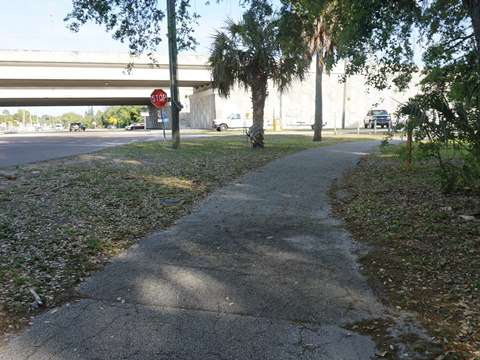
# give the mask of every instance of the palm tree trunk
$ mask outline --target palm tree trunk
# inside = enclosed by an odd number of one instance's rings
[[[267,93],[267,79],[261,79],[251,84],[253,120],[253,124],[250,130],[250,136],[252,148],[264,148],[264,110]]]
[[[323,114],[322,84],[322,79],[324,66],[322,57],[321,53],[317,51],[316,60],[315,86],[315,106],[314,129],[314,134],[313,141],[322,141]]]

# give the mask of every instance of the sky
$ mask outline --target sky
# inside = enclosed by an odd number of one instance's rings
[[[19,0],[15,1],[1,0],[0,25],[0,49],[79,51],[128,52],[128,46],[112,39],[103,27],[92,22],[83,25],[78,33],[74,33],[66,28],[66,24],[63,20],[72,9],[72,0]],[[200,14],[199,26],[195,28],[195,36],[200,43],[195,54],[207,55],[211,40],[211,36],[215,33],[215,29],[220,29],[228,16],[234,20],[240,20],[242,12],[238,5],[238,0],[224,0],[219,4],[212,0],[210,5],[205,5],[206,0],[191,0],[192,10]],[[45,114],[57,116],[69,111],[73,111],[83,115],[88,107],[44,107],[30,107],[25,109],[38,116]],[[168,54],[166,37],[167,31],[166,26],[162,26],[160,31],[165,33],[165,41],[159,46],[158,53],[163,54]],[[0,113],[6,109],[13,113],[17,112],[19,108],[0,108]],[[166,4],[166,0],[159,0],[159,5]],[[195,53],[191,51],[187,53]]]

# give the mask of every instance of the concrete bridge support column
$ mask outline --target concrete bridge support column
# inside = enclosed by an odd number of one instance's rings
[[[213,89],[209,88],[204,89],[200,88],[201,89],[195,89],[193,94],[190,96],[191,126],[192,128],[201,129],[211,129],[212,124],[212,120],[218,117],[216,111],[216,101],[218,98]]]
[[[158,121],[158,117],[160,114],[160,109],[153,105],[148,105],[149,114],[146,118],[146,129],[162,129],[162,123]]]

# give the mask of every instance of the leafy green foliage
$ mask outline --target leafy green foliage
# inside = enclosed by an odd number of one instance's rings
[[[427,64],[434,65],[444,65],[451,64],[461,57],[475,49],[475,39],[473,35],[471,21],[468,12],[463,3],[451,0],[449,1],[438,1],[432,2],[430,6],[426,8],[421,25],[421,29],[425,32],[425,36],[428,46],[424,55],[424,59]]]
[[[331,36],[339,47],[326,59],[330,67],[339,60],[348,58],[347,76],[353,74],[363,74],[366,78],[366,84],[379,89],[386,89],[393,85],[402,90],[409,85],[412,73],[418,70],[413,62],[417,45],[413,36],[422,37],[413,31],[418,28],[426,43],[423,59],[425,63],[421,85],[422,94],[412,99],[400,109],[400,113],[410,116],[408,132],[413,131],[417,141],[429,141],[429,145],[421,147],[428,150],[428,155],[437,158],[439,169],[439,181],[446,192],[462,186],[471,186],[472,180],[480,175],[477,159],[480,155],[480,19],[480,3],[474,0],[459,1],[452,0],[423,3],[412,1],[345,0],[340,2],[326,0],[313,3],[307,1],[283,1],[295,11],[303,6],[309,10],[305,24],[321,17],[333,25]],[[446,150],[450,148],[466,153],[461,162],[451,161]]]
[[[90,20],[105,27],[107,32],[111,32],[113,39],[118,40],[123,43],[127,42],[132,55],[138,55],[145,52],[150,54],[154,52],[164,37],[164,32],[160,31],[162,21],[165,17],[165,13],[162,9],[164,4],[156,0],[129,0],[115,1],[93,0],[73,0],[73,10],[66,16],[65,20],[72,31],[78,32],[83,24]],[[177,23],[181,25],[177,31],[178,50],[194,48],[197,43],[191,34],[193,33],[192,25],[196,22],[198,15],[189,11],[190,1],[186,0],[178,1],[176,17]]]
[[[105,111],[97,115],[101,120],[101,122],[105,127],[110,125],[110,118],[114,118],[118,121],[117,126],[122,127],[134,122],[142,122],[140,114],[140,110],[146,106],[110,106],[105,109]],[[133,122],[131,114],[133,114],[137,120]]]
[[[74,112],[67,112],[69,113],[65,113],[61,116],[62,122],[66,123],[63,125],[68,125],[69,123],[78,122],[82,122],[83,116]]]
[[[417,43],[422,33],[427,43],[424,60],[427,65],[446,65],[452,62],[464,62],[461,58],[466,54],[470,54],[468,65],[464,69],[471,69],[467,73],[471,73],[472,69],[478,69],[478,53],[480,33],[480,24],[478,19],[479,5],[477,1],[433,1],[426,3],[409,0],[405,1],[353,0],[340,1],[326,0],[313,2],[302,0],[289,1],[283,0],[284,7],[298,13],[300,8],[308,9],[307,17],[302,23],[309,25],[319,18],[332,26],[331,36],[338,46],[337,50],[327,58],[327,64],[331,66],[340,60],[348,58],[347,75],[362,74],[366,76],[366,83],[379,89],[385,89],[394,84],[397,88],[402,89],[409,85],[412,73],[417,70],[414,61],[415,52],[420,50]],[[297,41],[302,41],[301,34],[296,34]],[[471,53],[477,49],[477,54]]]
[[[450,104],[445,97],[444,92],[437,89],[431,89],[430,92],[414,97],[406,104],[400,108],[399,113],[408,115],[407,132],[412,132],[414,138],[419,145],[418,149],[423,153],[425,158],[435,158],[438,166],[437,179],[443,191],[449,193],[457,189],[471,188],[478,189],[478,178],[480,178],[480,114],[478,108],[469,107],[468,111],[465,107],[470,105],[460,102]]]
[[[246,88],[251,88],[254,83],[265,82],[269,79],[273,80],[280,88],[286,88],[296,77],[303,79],[308,68],[309,62],[307,55],[295,52],[283,53],[279,44],[282,40],[279,36],[277,19],[273,17],[271,7],[260,1],[254,1],[251,8],[244,14],[243,21],[235,23],[230,19],[226,21],[225,32],[217,31],[212,48],[212,52],[209,58],[209,64],[212,71],[213,80],[221,95],[228,96],[232,87],[237,83]]]
[[[411,36],[412,26],[418,22],[421,10],[416,1],[379,1],[373,0],[365,1],[349,1],[336,2],[330,16],[334,22],[333,36],[339,48],[330,61],[336,62],[340,59],[349,58],[347,70],[348,75],[360,73],[366,76],[366,83],[379,89],[385,89],[390,86],[390,74],[394,74],[394,83],[398,88],[403,89],[408,85],[412,74],[417,68],[413,66],[414,46]]]

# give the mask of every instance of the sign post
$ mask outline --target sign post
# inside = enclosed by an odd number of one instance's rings
[[[166,142],[165,125],[165,123],[169,122],[168,115],[167,111],[165,107],[161,107],[160,110],[160,112],[158,114],[158,122],[161,122],[162,124],[164,138],[164,142]]]
[[[157,107],[157,116],[159,123],[161,118],[162,123],[164,138],[164,142],[166,141],[165,128],[163,112],[164,112],[166,103],[168,102],[168,97],[164,90],[160,89],[154,89],[150,96],[151,102],[151,103]]]

